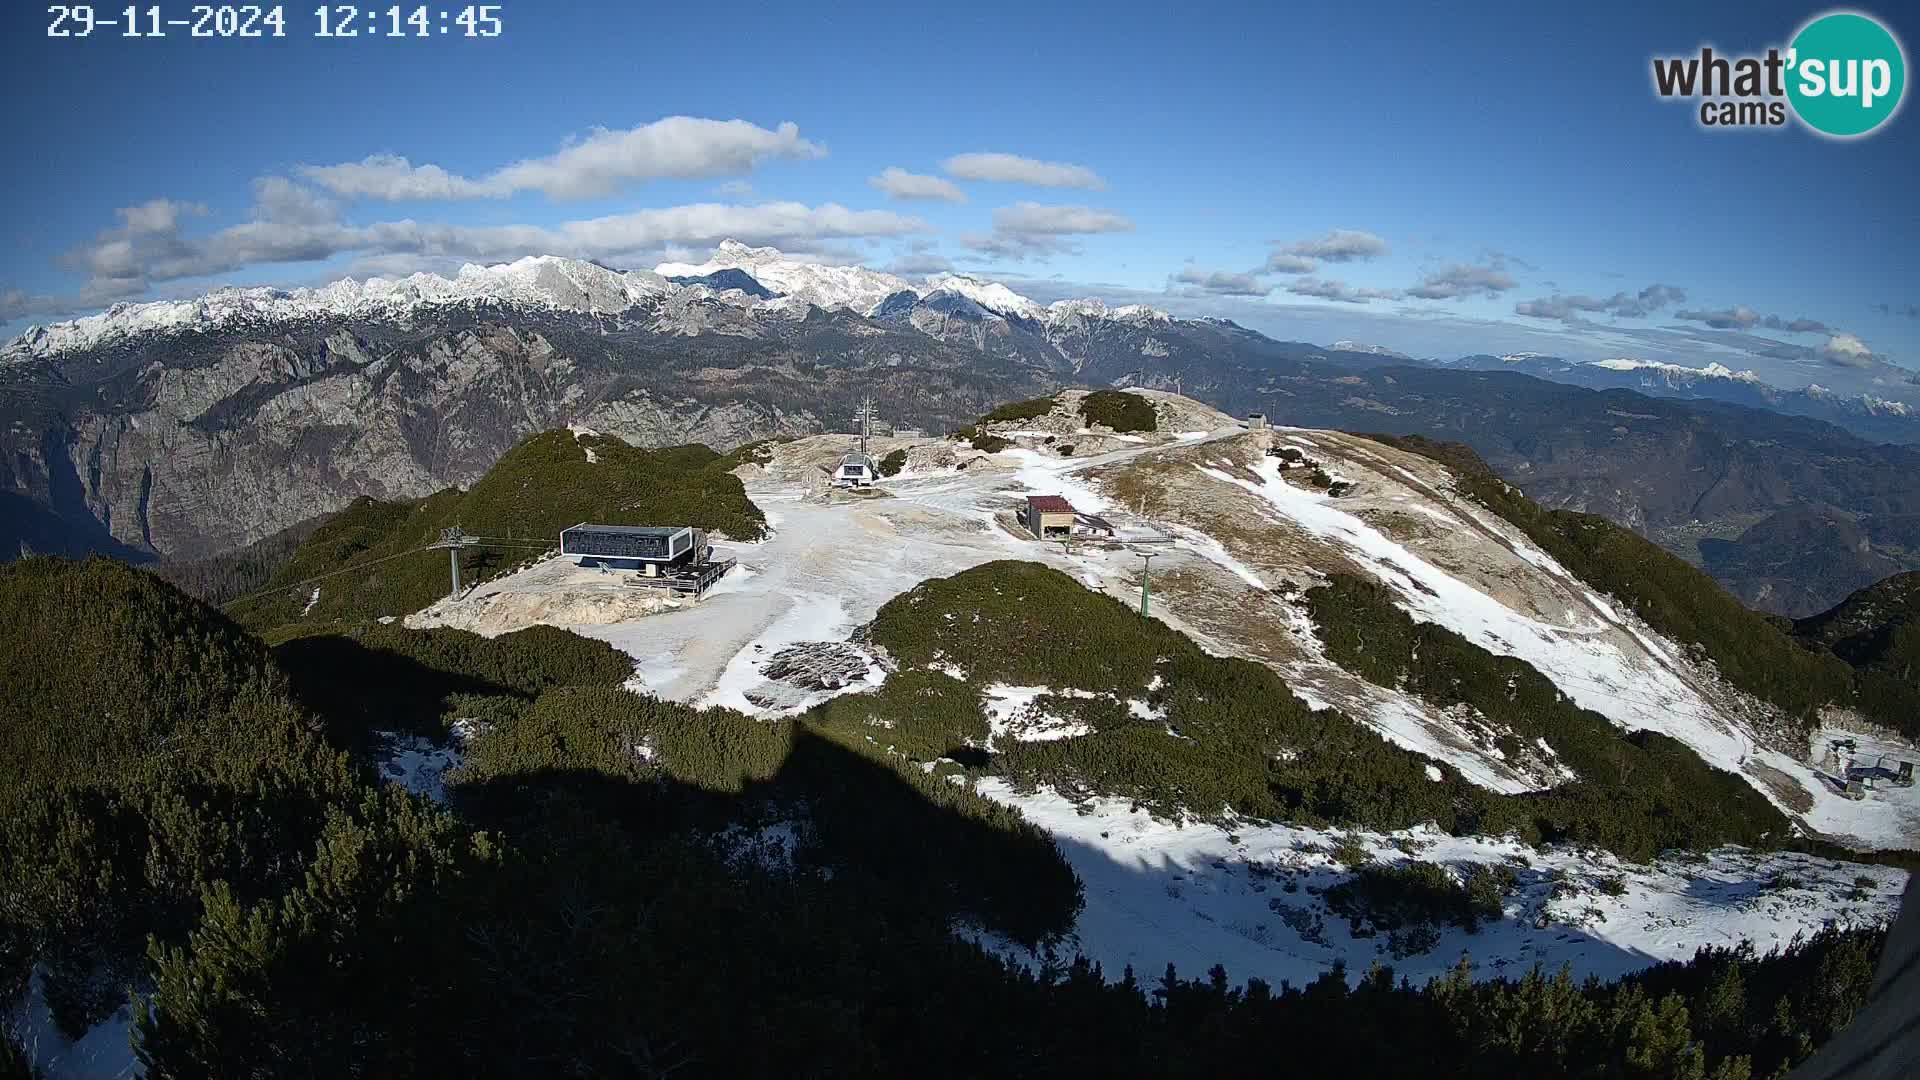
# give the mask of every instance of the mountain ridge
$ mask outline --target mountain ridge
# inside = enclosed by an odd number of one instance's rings
[[[1717,574],[1747,601],[1790,616],[1808,615],[1895,569],[1920,569],[1920,450],[1871,443],[1811,417],[1640,388],[1591,390],[1555,380],[1554,357],[1485,358],[1498,374],[1404,358],[1357,342],[1339,348],[1276,340],[1226,319],[1179,319],[1159,310],[1083,298],[1041,305],[984,279],[942,274],[919,284],[857,268],[823,268],[767,249],[727,243],[709,264],[663,268],[707,271],[702,280],[679,285],[658,273],[541,257],[439,277],[337,283],[322,290],[225,290],[191,301],[126,306],[17,338],[0,368],[0,490],[15,509],[0,526],[0,553],[109,551],[131,558],[195,558],[230,550],[363,496],[407,500],[472,482],[506,450],[531,433],[578,423],[645,447],[700,442],[725,449],[762,438],[844,429],[862,398],[874,397],[888,423],[925,430],[955,430],[1000,403],[1071,385],[1178,390],[1239,415],[1261,411],[1284,423],[1466,440],[1507,479],[1550,506],[1604,513]],[[1639,366],[1585,369],[1608,380],[1648,377]],[[1816,579],[1792,583],[1780,566],[1827,566]],[[778,295],[752,272],[815,292]],[[1844,528],[1801,527],[1795,517]]]

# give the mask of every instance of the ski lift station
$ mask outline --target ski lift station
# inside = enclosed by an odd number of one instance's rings
[[[872,486],[878,475],[874,460],[864,451],[854,451],[843,455],[833,472],[829,481],[832,486],[842,488],[864,488]]]
[[[698,597],[734,565],[734,559],[714,560],[705,531],[690,527],[628,526],[581,523],[563,530],[560,536],[562,557],[579,558],[580,565],[637,571],[627,584],[638,587],[661,588]]]
[[[858,413],[855,417],[857,448],[843,455],[829,475],[830,487],[849,489],[871,488],[878,478],[878,470],[868,450],[869,443],[876,420],[872,399],[868,397],[862,400]]]

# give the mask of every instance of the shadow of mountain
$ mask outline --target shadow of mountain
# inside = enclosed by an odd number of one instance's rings
[[[938,788],[917,786],[888,766],[803,728],[795,731],[787,754],[772,776],[730,790],[660,777],[640,782],[593,769],[534,769],[452,786],[455,805],[482,825],[501,829],[547,812],[557,799],[640,836],[670,832],[707,838],[724,846],[771,828],[792,835],[779,860],[796,873],[819,876],[872,897],[894,898],[902,921],[974,922],[1027,945],[1059,937],[1070,930],[1079,905],[1079,883],[1045,834],[1007,813],[963,813],[960,793],[946,803],[928,796]]]
[[[26,552],[79,558],[91,554],[101,554],[136,565],[154,562],[155,556],[150,552],[123,544],[81,505],[79,509],[51,507],[26,496],[12,492],[0,492],[0,561],[11,560]]]
[[[442,734],[441,719],[444,699],[453,694],[516,694],[515,689],[474,676],[437,669],[405,654],[369,646],[349,636],[328,634],[293,639],[273,648],[276,662],[288,676],[295,698],[324,721],[329,740],[340,747],[367,747],[374,731],[391,730],[438,736]]]

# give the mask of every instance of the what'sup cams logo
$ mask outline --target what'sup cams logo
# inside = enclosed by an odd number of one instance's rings
[[[1867,135],[1882,127],[1899,109],[1905,90],[1906,58],[1900,42],[1885,25],[1868,15],[1838,10],[1813,18],[1794,35],[1787,49],[1770,48],[1760,56],[1724,56],[1705,46],[1695,55],[1652,59],[1653,86],[1660,99],[1698,99],[1698,123],[1707,128],[1764,128],[1785,126],[1790,114],[1815,133],[1840,139]]]

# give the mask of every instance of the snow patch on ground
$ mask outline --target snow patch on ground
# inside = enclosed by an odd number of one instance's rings
[[[1092,734],[1093,728],[1086,723],[1053,715],[1040,708],[1036,700],[1043,696],[1092,699],[1102,696],[1092,692],[1073,689],[1056,690],[1046,686],[1014,686],[1006,684],[993,684],[983,689],[982,707],[988,716],[989,732],[988,748],[992,749],[997,741],[1006,738],[1016,741],[1048,741]]]
[[[41,1070],[47,1080],[116,1080],[144,1075],[132,1047],[133,1019],[131,1007],[123,1004],[111,1017],[89,1029],[79,1040],[69,1039],[54,1021],[51,1009],[46,1000],[42,972],[37,969],[31,974],[27,990],[11,1009],[0,1014],[0,1024],[17,1039],[36,1069]]]
[[[1287,484],[1273,459],[1264,459],[1252,466],[1262,479],[1257,483],[1215,468],[1196,466],[1212,478],[1237,485],[1263,497],[1289,521],[1318,537],[1339,543],[1377,578],[1397,592],[1401,605],[1415,618],[1447,627],[1491,652],[1519,657],[1534,665],[1578,705],[1600,713],[1629,729],[1656,729],[1686,741],[1712,763],[1734,771],[1751,751],[1751,741],[1717,716],[1713,707],[1671,672],[1632,661],[1601,636],[1610,628],[1593,619],[1568,627],[1551,626],[1524,615],[1435,566],[1359,518],[1335,506],[1329,496]]]
[[[376,759],[379,772],[383,779],[439,803],[447,802],[445,777],[462,763],[466,749],[483,730],[481,725],[470,717],[455,720],[445,740],[435,740],[421,735],[392,731],[374,731],[381,747]]]
[[[851,683],[837,691],[823,690],[806,695],[802,700],[773,707],[750,700],[749,694],[768,685],[760,667],[782,648],[804,642],[843,640],[856,623],[842,598],[823,593],[801,592],[792,594],[787,611],[753,641],[753,647],[736,653],[722,672],[716,685],[698,703],[704,707],[722,706],[751,714],[778,716],[799,712],[839,693],[874,689],[884,681],[886,670],[874,661],[866,681]]]
[[[1610,979],[1664,960],[1689,958],[1698,947],[1750,941],[1763,953],[1831,923],[1866,926],[1895,916],[1907,874],[1892,868],[1834,862],[1792,853],[1763,854],[1730,847],[1699,858],[1667,860],[1645,867],[1621,863],[1608,854],[1560,848],[1537,850],[1509,840],[1451,837],[1436,830],[1353,834],[1378,862],[1393,863],[1410,857],[1458,868],[1474,863],[1509,865],[1520,881],[1500,918],[1473,933],[1445,926],[1431,949],[1400,959],[1388,953],[1385,937],[1354,937],[1346,920],[1325,910],[1316,892],[1349,876],[1329,855],[1339,837],[1329,831],[1250,823],[1223,826],[1157,819],[1119,798],[1076,803],[1048,789],[1022,795],[1003,779],[986,779],[977,788],[1051,833],[1086,887],[1086,905],[1061,953],[1083,952],[1116,981],[1129,964],[1141,979],[1153,979],[1171,962],[1183,976],[1194,977],[1221,963],[1234,983],[1253,977],[1302,985],[1340,961],[1358,979],[1376,959],[1417,982],[1443,974],[1466,954],[1480,977],[1519,976],[1537,964],[1550,973],[1569,963],[1577,975]],[[1025,964],[1037,962],[1031,953],[962,928],[961,933]],[[1608,895],[1601,885],[1618,877],[1622,895]]]
[[[1190,528],[1169,525],[1168,530],[1179,538],[1176,546],[1190,551],[1228,570],[1243,581],[1257,589],[1265,591],[1269,588],[1256,572],[1232,556],[1220,541],[1209,535]]]

